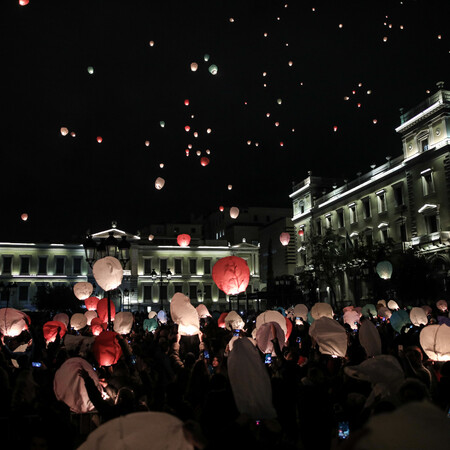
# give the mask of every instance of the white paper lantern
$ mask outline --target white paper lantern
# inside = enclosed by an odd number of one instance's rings
[[[148,314],[148,318],[151,319],[156,317],[157,315],[156,311],[150,311]]]
[[[392,300],[389,300],[387,306],[390,310],[399,310],[400,308],[396,301]]]
[[[349,325],[353,330],[357,330],[360,322],[360,315],[357,311],[353,310],[349,310],[344,312],[343,319],[344,323]]]
[[[290,234],[286,232],[282,232],[280,235],[280,241],[283,246],[287,246],[289,244],[290,240]]]
[[[118,333],[119,334],[125,335],[130,333],[133,325],[134,319],[133,314],[130,312],[120,312],[115,315],[114,327],[114,331]]]
[[[226,317],[225,318],[225,328],[232,331],[233,330],[243,330],[245,326],[245,324],[241,317],[238,313],[234,311],[230,311]]]
[[[382,261],[377,264],[376,269],[377,274],[383,279],[387,280],[391,278],[393,270],[392,264],[388,261]]]
[[[61,127],[60,132],[62,136],[66,136],[69,132],[69,130],[65,127]]]
[[[318,320],[322,317],[327,317],[331,319],[333,319],[333,312],[332,307],[328,303],[318,302],[319,303],[315,303],[311,309],[311,315],[314,320]]]
[[[305,323],[307,320],[308,312],[308,308],[303,304],[297,304],[294,308],[294,314],[295,318],[301,318]]]
[[[283,348],[286,339],[286,335],[278,323],[274,322],[270,322],[268,323],[264,323],[257,329],[256,334],[256,339],[257,345],[260,350],[264,355],[269,353],[273,356],[277,356],[275,350],[273,346],[272,340],[276,337],[281,348]],[[275,330],[275,336],[273,336],[272,327],[273,326]]]
[[[96,409],[90,400],[86,390],[84,380],[79,376],[78,371],[82,369],[86,370],[101,393],[102,389],[96,373],[88,362],[82,358],[77,357],[67,359],[56,372],[54,378],[53,386],[55,395],[58,400],[63,402],[68,406],[72,412],[79,414],[88,413]]]
[[[192,62],[190,66],[192,72],[193,70],[193,72],[197,71],[198,67],[198,64],[196,62]]]
[[[410,314],[410,319],[412,324],[416,326],[427,325],[428,321],[428,318],[423,308],[419,307],[415,307],[411,309]]]
[[[95,279],[98,285],[105,291],[109,291],[117,288],[122,282],[123,274],[123,270],[121,264],[118,259],[108,256],[95,261],[92,271]]]
[[[440,300],[436,302],[436,306],[439,310],[443,312],[447,312],[448,308],[448,306],[446,300]]]
[[[347,350],[347,335],[343,326],[336,321],[326,316],[322,316],[314,321],[311,325],[309,331],[309,335],[316,341],[319,346],[319,350],[322,354],[345,358]]]
[[[86,311],[84,314],[86,318],[87,321],[87,325],[90,326],[93,318],[97,317],[97,313],[96,312],[91,310],[92,311]]]
[[[74,285],[73,290],[76,297],[80,300],[84,300],[90,297],[93,291],[93,287],[91,283],[87,282],[79,282]]]
[[[21,311],[17,310],[13,308],[4,308],[0,310],[0,333],[8,337],[15,337],[21,334],[24,330],[28,329],[27,321],[28,317],[26,314]]]
[[[79,330],[83,328],[87,325],[87,319],[85,315],[80,313],[76,313],[74,314],[73,314],[70,320],[70,326],[75,330]]]
[[[360,343],[365,350],[368,358],[378,355],[382,354],[382,345],[380,336],[376,327],[370,320],[364,320],[361,324],[359,331],[359,339]]]
[[[69,317],[67,314],[63,313],[59,313],[54,316],[53,320],[61,322],[65,325],[68,330],[69,324]]]
[[[450,327],[445,324],[439,325],[429,325],[423,328],[420,333],[420,345],[430,359],[434,361],[450,361]]]
[[[173,297],[170,304],[170,313],[174,323],[178,324],[178,333],[181,335],[195,335],[199,333],[199,317],[196,310],[190,302],[188,297],[181,293],[176,293]]]
[[[208,310],[206,306],[203,304],[199,304],[196,308],[199,318],[204,318],[211,317],[211,315]]]
[[[163,178],[159,177],[155,180],[155,187],[157,190],[161,190],[163,188],[165,184],[165,180]]]
[[[285,335],[287,335],[287,328],[286,321],[284,317],[280,312],[272,310],[267,310],[257,316],[255,326],[257,330],[264,324],[273,322],[278,324]],[[284,346],[284,341],[280,341],[280,347]]]
[[[239,215],[239,209],[236,207],[231,207],[230,210],[230,217],[233,219],[237,219],[237,218]]]
[[[381,307],[387,307],[386,301],[384,300],[379,300],[377,303],[376,307],[377,307],[378,310]]]
[[[165,324],[167,323],[168,319],[167,314],[164,310],[160,310],[157,315],[157,319],[160,323]]]

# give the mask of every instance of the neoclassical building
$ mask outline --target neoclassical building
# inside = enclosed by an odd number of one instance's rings
[[[378,241],[383,243],[389,238],[393,239],[399,249],[412,248],[432,261],[436,270],[440,275],[441,291],[447,291],[447,277],[450,267],[449,249],[450,241],[450,91],[443,90],[443,83],[438,83],[438,90],[423,102],[400,116],[400,124],[396,129],[401,138],[403,150],[402,155],[394,158],[351,181],[343,183],[337,180],[318,177],[312,175],[294,186],[290,197],[293,203],[293,218],[297,239],[297,273],[307,270],[310,263],[306,241],[311,234],[323,234],[326,228],[330,228],[341,236],[343,241],[357,244],[361,237],[367,243]],[[355,296],[345,271],[338,285],[337,299],[352,301]],[[320,286],[319,298],[329,301],[329,286]],[[359,297],[365,299],[369,294],[367,286],[363,281]]]

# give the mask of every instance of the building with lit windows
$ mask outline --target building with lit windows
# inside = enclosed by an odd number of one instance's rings
[[[368,244],[375,241],[384,242],[391,237],[399,250],[411,248],[431,261],[439,275],[440,290],[445,294],[450,266],[449,248],[450,239],[450,91],[443,90],[443,83],[438,83],[438,91],[417,106],[401,115],[400,124],[396,129],[402,140],[403,154],[377,167],[373,166],[371,171],[354,180],[342,183],[337,180],[318,177],[312,175],[294,186],[290,197],[293,203],[293,219],[297,242],[297,274],[311,268],[306,241],[311,234],[323,234],[328,227],[341,236],[343,245],[357,245],[361,238]],[[355,300],[354,283],[349,283],[349,274],[344,270],[338,284],[337,300]],[[367,284],[361,276],[362,284],[357,294],[359,298],[366,299],[371,296]],[[317,299],[329,301],[329,287],[320,285]]]

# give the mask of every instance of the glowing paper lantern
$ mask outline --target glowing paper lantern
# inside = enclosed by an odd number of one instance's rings
[[[209,61],[210,57],[210,55],[209,54],[205,54],[204,57],[204,61],[207,62]]]
[[[447,302],[444,300],[440,300],[436,302],[436,305],[437,309],[443,312],[447,312],[448,308]]]
[[[236,207],[231,207],[230,210],[230,216],[232,219],[236,219],[239,215],[239,209]]]
[[[387,305],[389,309],[394,310],[399,310],[400,308],[398,304],[393,300],[389,300]]]
[[[199,149],[197,152],[196,150],[196,155],[199,156],[201,155],[201,151]]]
[[[185,436],[183,429],[183,422],[176,417],[170,414],[162,412],[152,412],[146,411],[124,415],[108,421],[104,423],[88,435],[87,439],[79,448],[79,450],[106,449],[130,449],[139,450],[150,447],[156,449],[179,450],[193,450],[194,447],[190,444]]]
[[[353,310],[349,310],[349,311],[344,312],[343,319],[344,323],[348,324],[353,330],[357,330],[358,329],[358,325],[360,322],[360,315],[357,311]]]
[[[190,66],[192,72],[193,72],[197,71],[198,67],[198,64],[196,62],[192,62]]]
[[[58,321],[63,323],[64,324],[67,329],[69,325],[69,317],[67,314],[63,313],[57,313],[53,318],[54,321]]]
[[[28,329],[28,325],[30,321],[29,317],[24,313],[20,311],[13,308],[4,308],[0,310],[0,333],[8,337],[15,337],[21,334],[23,331]]]
[[[305,230],[301,229],[298,231],[298,235],[301,237],[305,236],[304,235],[304,231]]]
[[[165,184],[165,180],[163,178],[159,177],[155,180],[155,187],[157,190],[161,190],[163,188]]]
[[[122,355],[122,351],[119,343],[116,337],[118,333],[111,331],[103,331],[96,337],[94,343],[92,347],[93,354],[100,366],[110,366],[116,364]]]
[[[97,317],[97,313],[96,312],[92,310],[89,310],[84,313],[87,321],[87,325],[90,326],[92,322],[93,319]]]
[[[242,258],[235,256],[229,256],[220,259],[214,264],[212,272],[212,277],[218,288],[228,295],[236,295],[246,290],[249,283],[250,271],[246,261]]]
[[[382,261],[377,264],[376,269],[377,274],[383,279],[387,280],[391,278],[393,270],[392,264],[388,261]]]
[[[224,211],[224,207],[223,206],[219,206],[219,211],[222,212]]]
[[[331,319],[333,319],[333,311],[331,306],[327,303],[317,302],[319,303],[314,304],[312,308],[311,309],[311,315],[314,320],[317,320],[323,317],[327,317]]]
[[[218,327],[223,328],[225,328],[225,320],[228,314],[228,312],[224,312],[223,314],[222,312],[218,319]]]
[[[377,310],[381,307],[387,307],[387,305],[385,300],[380,300],[378,301],[376,306]]]
[[[150,141],[146,140],[145,142],[145,146],[147,146],[147,148],[150,144]]]
[[[426,325],[428,324],[428,318],[425,312],[422,308],[418,307],[415,307],[411,309],[410,314],[410,319],[413,325],[417,326]]]
[[[371,357],[382,354],[382,345],[380,335],[375,325],[369,320],[364,320],[361,324],[359,331],[359,340],[366,352],[367,357]]]
[[[27,213],[23,213],[22,215],[21,213],[21,217],[22,221],[27,221],[28,219],[28,215]]]
[[[174,323],[178,324],[178,333],[182,335],[196,335],[199,331],[199,317],[196,310],[190,302],[189,298],[181,293],[176,293],[173,297],[170,306],[170,314]]]
[[[227,188],[229,189],[227,190],[232,190],[232,186],[230,183]]]
[[[148,314],[148,318],[151,319],[156,317],[157,315],[156,311],[150,311]]]
[[[76,133],[72,131],[71,134],[70,132],[71,137],[76,137]]]
[[[133,314],[130,312],[120,312],[115,316],[114,325],[114,331],[119,334],[125,335],[130,333],[133,325],[134,319]]]
[[[181,234],[177,236],[177,242],[180,247],[188,247],[190,243],[191,239],[190,235],[186,234]]]
[[[188,132],[190,131],[190,126],[186,125],[188,126],[185,126],[185,131]]]
[[[85,300],[90,297],[93,291],[93,286],[91,283],[87,282],[79,282],[74,285],[73,290],[76,297],[80,300]]]
[[[218,73],[218,68],[215,64],[211,65],[208,69],[210,73],[210,74],[215,75]]]
[[[53,387],[55,395],[58,400],[63,402],[68,406],[72,412],[79,414],[87,413],[96,410],[90,399],[85,387],[85,383],[78,373],[80,369],[84,369],[92,379],[98,390],[102,393],[102,389],[97,375],[90,364],[85,359],[78,357],[74,357],[66,360],[56,372],[54,378]]]
[[[102,323],[106,323],[108,320],[108,299],[106,298],[102,298],[97,304],[97,312],[98,316]],[[111,320],[114,321],[115,319],[115,306],[112,300],[110,300],[110,308]]]
[[[53,321],[49,321],[44,324],[43,327],[43,334],[45,339],[47,343],[54,342],[56,339],[57,334],[58,336],[58,328],[60,328],[59,335],[61,339],[63,338],[67,331],[66,326],[61,322],[54,320]]]
[[[97,309],[97,305],[99,301],[99,300],[97,297],[93,296],[92,297],[88,297],[85,301],[85,305],[88,311],[94,311]]]
[[[423,328],[420,333],[420,345],[430,359],[434,361],[450,361],[450,327],[444,324],[441,325],[429,325]]]
[[[65,127],[61,127],[60,130],[60,132],[62,136],[66,136],[69,132],[69,130]]]
[[[152,319],[145,319],[143,323],[143,327],[144,331],[152,332],[156,330],[158,327],[158,323],[156,319],[154,318],[150,318]]]
[[[277,356],[273,346],[272,340],[276,337],[278,340],[281,349],[284,345],[286,340],[286,334],[281,328],[279,324],[275,322],[269,322],[261,325],[256,331],[256,339],[257,345],[260,350],[263,354],[272,354],[272,356]],[[272,325],[275,330],[275,336],[273,336],[272,329]]]
[[[105,291],[109,291],[114,289],[118,287],[122,282],[123,274],[123,270],[121,264],[118,259],[110,256],[99,259],[94,263],[92,271],[95,279],[98,285]]]
[[[87,325],[87,319],[84,314],[78,313],[74,313],[76,314],[73,314],[70,320],[70,325],[73,329],[77,331],[83,328]]]
[[[283,246],[287,246],[289,244],[290,238],[290,234],[287,232],[282,232],[280,235],[280,241]]]
[[[393,312],[391,317],[390,318],[390,324],[399,334],[404,326],[408,326],[411,324],[408,312],[404,310],[398,310]]]
[[[257,330],[264,324],[271,323],[277,323],[281,330],[282,330],[284,335],[288,334],[287,333],[287,328],[286,321],[284,317],[280,312],[271,310],[267,310],[257,316],[255,326]],[[280,341],[280,346],[284,346],[284,341]]]
[[[154,235],[150,234],[148,237],[148,240],[151,241],[154,239]]]
[[[154,42],[152,39],[149,43],[149,46],[153,47],[155,43]]]
[[[205,167],[206,166],[210,163],[210,162],[209,158],[205,157],[202,157],[200,161],[201,165]]]
[[[189,106],[189,102],[190,104],[189,99],[185,99],[184,101],[184,105],[187,106]]]
[[[91,320],[91,331],[94,336],[98,336],[100,333],[104,331],[103,321],[98,317]]]
[[[377,315],[377,310],[374,304],[367,304],[362,307],[362,315],[367,318],[371,317],[369,316],[376,317]]]
[[[385,319],[390,319],[391,315],[392,317],[392,312],[386,307],[383,306],[378,309],[378,316]]]
[[[261,359],[258,349],[251,343],[249,339],[237,339],[233,345],[233,349],[229,355],[227,364],[228,374],[235,402],[238,410],[240,414],[244,414],[254,420],[274,419],[277,414],[272,403],[272,391],[270,378],[264,364]],[[243,372],[246,376],[242,377]]]
[[[245,324],[241,317],[238,313],[234,311],[230,311],[225,318],[225,328],[231,331],[234,330],[240,330],[244,329],[245,325]]]
[[[101,138],[103,137],[99,136],[97,137],[97,141],[100,145],[101,144],[103,139]]]
[[[196,308],[199,318],[204,318],[211,317],[211,315],[208,310],[206,306],[203,304],[199,304]]]
[[[164,310],[160,310],[157,315],[157,319],[160,323],[165,324],[167,323],[168,319],[167,314]]]
[[[307,321],[308,309],[305,304],[297,304],[294,308],[293,314],[295,318],[300,318],[305,322]]]
[[[19,5],[21,6],[25,6],[29,4],[29,0],[19,0]]]
[[[316,341],[319,346],[319,350],[322,354],[345,358],[347,350],[347,335],[343,326],[336,321],[326,316],[322,316],[314,321],[311,325],[309,331],[309,335]]]

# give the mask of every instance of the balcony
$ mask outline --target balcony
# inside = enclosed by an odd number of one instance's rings
[[[434,248],[446,246],[450,245],[450,231],[440,231],[412,238],[411,243],[412,246],[415,247],[417,246],[422,247],[426,250]]]

